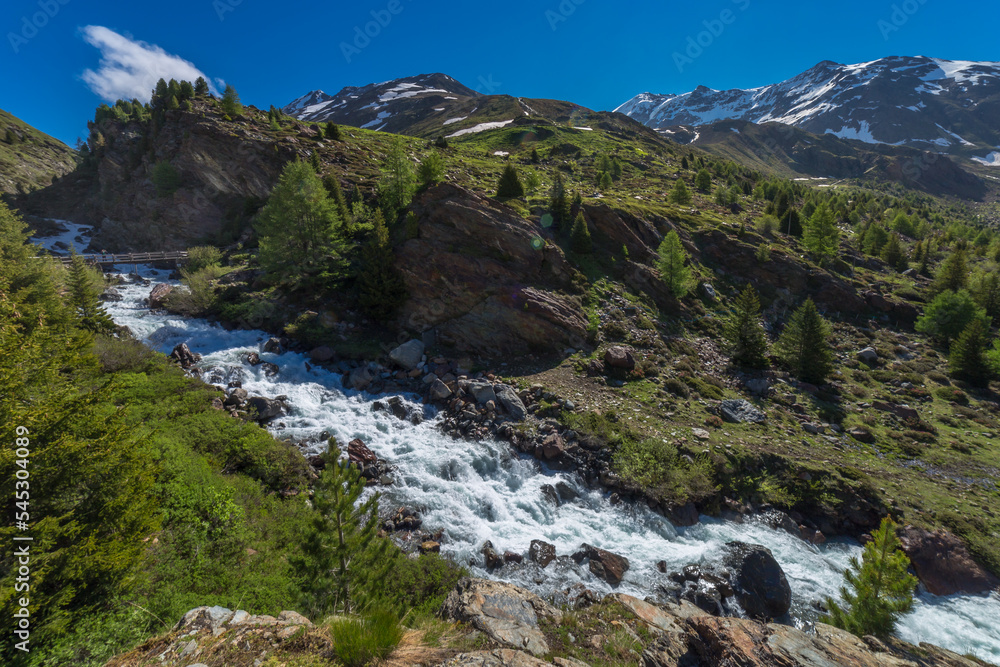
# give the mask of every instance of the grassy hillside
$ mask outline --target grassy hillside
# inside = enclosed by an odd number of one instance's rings
[[[56,139],[41,132],[5,111],[0,110],[0,193],[16,194],[29,192],[49,185],[56,178],[72,171],[77,163],[76,151]]]

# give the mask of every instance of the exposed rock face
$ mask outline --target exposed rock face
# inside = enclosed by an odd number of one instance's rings
[[[1000,588],[1000,581],[974,561],[962,541],[954,535],[943,530],[931,533],[916,527],[908,525],[899,531],[899,537],[904,551],[910,559],[918,577],[930,593],[935,595],[970,594],[979,594]]]
[[[509,207],[450,184],[442,184],[425,191],[411,207],[417,219],[418,236],[397,248],[397,260],[410,296],[401,311],[400,324],[413,331],[435,330],[439,340],[463,350],[495,355],[583,346],[587,323],[579,300],[562,295],[572,287],[572,272],[559,248],[542,242],[534,225]]]
[[[752,423],[763,423],[767,420],[765,414],[748,401],[740,399],[736,400],[724,400],[720,407],[722,417],[727,421],[735,423],[747,422]]]
[[[610,347],[605,353],[604,360],[606,367],[615,368],[627,371],[634,370],[636,363],[633,354],[626,348],[619,346]]]
[[[547,618],[556,622],[561,621],[562,613],[534,594],[509,584],[470,578],[463,578],[449,595],[441,610],[442,616],[448,619],[468,623],[494,640],[510,647],[525,650],[537,656],[549,653],[549,647],[542,632],[538,628],[539,618]]]
[[[523,403],[513,388],[508,385],[500,384],[494,386],[494,390],[496,397],[503,407],[505,412],[513,419],[518,422],[526,420],[527,415],[527,411]]]
[[[578,564],[586,560],[590,570],[594,575],[613,585],[619,585],[630,566],[628,559],[610,552],[584,543],[572,557]]]
[[[541,660],[521,651],[517,651],[509,649],[496,649],[498,650],[460,654],[442,663],[437,667],[545,667],[552,664]]]
[[[789,611],[791,603],[791,589],[780,566],[766,547],[738,542],[731,542],[726,545],[728,552],[723,562],[734,572],[732,582],[734,591],[740,604],[751,618],[768,619],[781,617]]]

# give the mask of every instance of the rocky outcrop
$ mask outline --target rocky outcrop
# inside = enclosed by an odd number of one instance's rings
[[[974,561],[963,542],[956,536],[944,530],[930,532],[908,525],[898,531],[903,550],[909,558],[918,577],[930,593],[937,595],[968,594],[981,594],[1000,588],[1000,580]]]
[[[416,368],[421,361],[425,347],[422,341],[418,340],[411,340],[394,349],[389,354],[390,359],[406,370],[410,371]]]
[[[521,651],[517,651],[509,649],[499,649],[492,651],[486,651],[462,654],[456,656],[442,663],[437,667],[545,667],[552,664],[541,660]]]
[[[196,363],[202,359],[200,354],[193,353],[184,342],[175,346],[169,358],[176,360],[184,369],[191,369]]]
[[[447,598],[441,610],[442,616],[450,620],[464,622],[487,635],[491,639],[504,645],[521,650],[525,650],[537,656],[544,655],[550,651],[543,632],[538,627],[539,619],[546,618],[557,623],[562,620],[562,613],[534,594],[509,584],[478,579],[463,578]]]
[[[720,406],[720,411],[721,415],[726,421],[734,423],[764,423],[766,420],[766,415],[760,410],[748,401],[741,399],[733,399],[723,401]]]
[[[174,287],[168,284],[158,284],[153,287],[148,298],[150,310],[156,310],[165,308],[166,301],[174,290]]]
[[[284,405],[279,401],[264,397],[252,397],[246,401],[247,408],[259,422],[264,422],[281,415],[284,409]]]
[[[559,248],[540,239],[537,227],[508,206],[450,184],[442,184],[425,191],[411,207],[416,219],[417,235],[397,249],[397,262],[410,296],[401,310],[400,325],[419,334],[433,329],[440,341],[464,350],[496,356],[533,350],[552,350],[584,346],[587,322],[579,299],[565,296],[572,287],[573,272]]]

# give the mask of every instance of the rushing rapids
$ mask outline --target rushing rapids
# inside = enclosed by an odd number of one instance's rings
[[[445,436],[438,428],[438,417],[414,396],[402,396],[412,410],[423,410],[427,418],[417,426],[371,409],[379,397],[343,388],[340,373],[309,365],[307,356],[289,351],[279,355],[260,351],[269,334],[261,331],[228,331],[207,321],[153,312],[144,304],[151,285],[130,282],[117,287],[123,300],[105,305],[116,322],[155,349],[168,354],[180,342],[204,357],[199,364],[205,379],[220,385],[238,379],[251,396],[286,396],[291,411],[268,426],[277,437],[303,443],[307,454],[319,453],[326,445],[320,434],[327,431],[342,444],[359,437],[379,456],[396,466],[391,486],[382,487],[384,507],[408,506],[419,510],[426,528],[443,529],[442,552],[467,565],[476,576],[499,578],[549,595],[580,582],[596,591],[609,592],[611,586],[565,558],[543,569],[527,562],[486,572],[478,549],[489,539],[499,550],[525,554],[533,538],[554,544],[559,555],[570,555],[584,542],[627,557],[632,565],[617,590],[643,597],[653,594],[665,578],[655,564],[664,560],[669,573],[692,563],[713,564],[727,541],[741,541],[767,546],[785,571],[793,593],[792,617],[798,626],[816,618],[815,604],[828,596],[837,597],[850,556],[861,553],[858,543],[838,539],[818,547],[758,522],[732,523],[705,517],[696,527],[678,528],[643,506],[612,505],[600,490],[589,488],[573,473],[549,470],[542,463],[514,452],[507,443],[465,441]],[[926,642],[1000,662],[1000,595],[937,597],[921,591],[914,610],[901,620],[896,634],[912,643]],[[41,241],[46,248],[86,247],[87,228],[66,223],[67,233]],[[547,498],[542,487],[562,483],[576,499],[556,505]],[[258,352],[262,361],[276,363],[281,370],[273,377],[245,362],[248,352]],[[153,283],[169,282],[166,272],[142,267],[142,275]]]

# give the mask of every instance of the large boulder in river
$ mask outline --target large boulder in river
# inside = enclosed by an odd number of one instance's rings
[[[401,367],[407,370],[413,370],[418,366],[424,353],[425,346],[423,342],[417,339],[413,339],[397,347],[389,353],[390,358]]]
[[[579,564],[587,561],[592,574],[614,586],[619,585],[630,566],[628,559],[610,552],[585,543],[581,545],[578,551],[572,555],[573,560]]]
[[[727,552],[723,560],[725,564],[732,572],[732,586],[740,604],[750,617],[758,619],[771,619],[781,617],[789,611],[791,603],[791,589],[782,569],[768,549],[762,546],[730,541],[726,546]]]
[[[1000,588],[1000,581],[974,561],[963,542],[956,536],[944,530],[940,530],[933,533],[907,524],[898,534],[904,551],[910,559],[918,577],[930,593],[937,595],[968,594],[979,594]]]
[[[532,540],[529,549],[529,559],[537,564],[544,569],[549,564],[556,559],[557,555],[556,548],[553,544],[548,543],[541,540]]]
[[[575,274],[558,245],[542,240],[537,223],[524,218],[515,208],[446,182],[420,193],[411,207],[418,233],[397,249],[397,263],[410,296],[400,310],[400,325],[419,333],[434,329],[437,341],[464,351],[494,356],[549,350],[558,352],[568,347],[581,348],[585,345],[587,322],[580,299],[571,295],[579,290],[572,279]]]
[[[282,414],[283,408],[283,404],[276,400],[264,397],[253,397],[246,401],[247,408],[255,417],[258,421],[263,422],[274,418]]]
[[[228,407],[241,407],[248,397],[248,391],[242,388],[239,387],[233,388],[229,395],[224,401],[224,405]]]
[[[368,366],[364,365],[354,369],[348,374],[347,382],[350,388],[360,391],[367,389],[371,385],[375,378],[374,374]]]
[[[161,309],[165,308],[166,300],[174,290],[173,286],[166,284],[157,284],[151,291],[148,299],[150,309]]]
[[[175,360],[185,369],[189,369],[196,363],[202,359],[200,354],[193,353],[185,343],[176,345],[169,357]]]
[[[467,623],[498,643],[539,655],[547,654],[550,650],[544,635],[538,626],[540,618],[561,623],[562,613],[535,594],[507,583],[468,578],[462,578],[448,596],[441,610],[441,615],[447,619]]]

